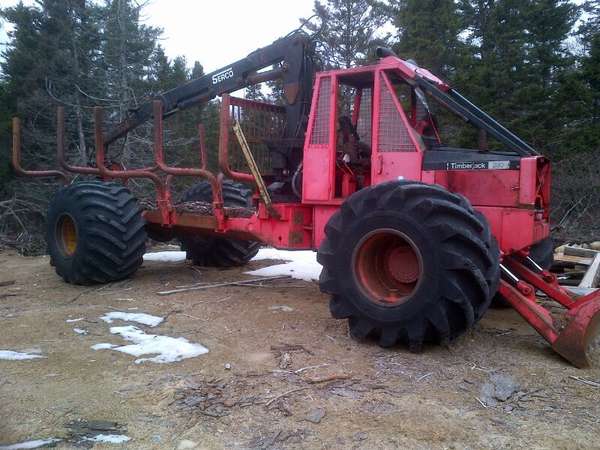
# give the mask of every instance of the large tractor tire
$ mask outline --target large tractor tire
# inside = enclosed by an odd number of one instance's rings
[[[120,184],[96,181],[90,181],[72,184],[59,190],[50,203],[47,216],[47,243],[51,261],[57,273],[68,283],[85,285],[97,283],[108,283],[129,277],[141,266],[147,237],[140,207],[136,199],[127,188]]]
[[[186,251],[187,257],[195,265],[204,266],[227,267],[240,266],[244,265],[256,255],[261,245],[259,242],[254,241],[188,234],[180,237],[182,251]],[[242,184],[229,180],[224,180],[222,184],[223,203],[225,207],[236,207],[247,208],[251,206],[252,191]],[[189,202],[198,201],[212,203],[212,188],[209,182],[201,182],[192,187],[183,194],[181,202]]]
[[[319,249],[318,260],[323,266],[320,281],[321,291],[331,294],[330,311],[335,319],[348,319],[351,334],[358,339],[375,336],[381,346],[388,347],[400,342],[407,343],[411,351],[421,351],[423,342],[447,343],[472,327],[485,313],[498,287],[500,273],[498,247],[483,216],[475,212],[467,200],[438,186],[408,181],[394,181],[366,188],[352,195],[330,219],[325,230],[326,237]]]

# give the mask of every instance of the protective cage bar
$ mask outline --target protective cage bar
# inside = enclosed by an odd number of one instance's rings
[[[17,116],[12,120],[12,164],[18,176],[60,178],[67,185],[72,179],[72,174],[94,175],[106,180],[113,179],[126,181],[132,178],[149,179],[154,185],[156,193],[156,205],[159,212],[159,221],[161,225],[170,226],[175,224],[175,206],[171,197],[171,185],[173,177],[197,177],[207,180],[211,185],[213,194],[212,213],[216,217],[217,231],[223,231],[223,224],[227,213],[223,206],[222,189],[223,176],[256,185],[256,179],[252,173],[238,172],[230,167],[230,147],[241,154],[239,160],[246,162],[238,145],[230,145],[230,135],[232,135],[232,121],[235,117],[240,120],[249,141],[257,146],[265,140],[278,138],[282,135],[284,126],[285,107],[256,101],[233,97],[225,94],[222,101],[220,119],[219,166],[222,173],[216,174],[207,169],[207,152],[205,147],[204,128],[202,124],[198,124],[200,167],[173,167],[168,165],[165,160],[163,128],[164,106],[160,100],[156,100],[152,103],[153,111],[153,150],[154,166],[131,169],[126,169],[107,165],[105,137],[103,133],[104,123],[104,112],[102,107],[94,107],[94,133],[96,156],[95,160],[96,166],[85,166],[73,165],[68,162],[65,149],[65,111],[63,106],[57,107],[56,122],[56,159],[60,169],[44,170],[27,170],[21,166],[21,121]],[[264,152],[260,156],[261,169],[266,165]],[[156,219],[155,215],[151,213],[151,219]]]

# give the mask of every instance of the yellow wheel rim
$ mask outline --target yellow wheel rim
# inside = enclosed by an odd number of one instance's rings
[[[58,225],[57,233],[60,244],[63,250],[66,255],[71,256],[75,253],[77,246],[78,237],[77,236],[77,229],[75,223],[70,215],[65,215],[60,218]]]

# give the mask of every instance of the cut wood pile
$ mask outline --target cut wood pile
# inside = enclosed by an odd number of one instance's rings
[[[583,295],[587,293],[592,289],[600,288],[600,240],[595,242],[580,244],[565,244],[556,248],[554,254],[554,262],[551,270],[557,275],[560,284],[566,286],[575,293]]]

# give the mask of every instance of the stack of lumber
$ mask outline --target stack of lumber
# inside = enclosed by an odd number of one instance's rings
[[[577,245],[562,245],[555,250],[554,257],[554,263],[552,271],[557,273],[560,284],[567,286],[572,286],[577,287],[576,291],[582,291],[579,293],[585,293],[591,289],[600,287],[600,240],[589,244]]]

